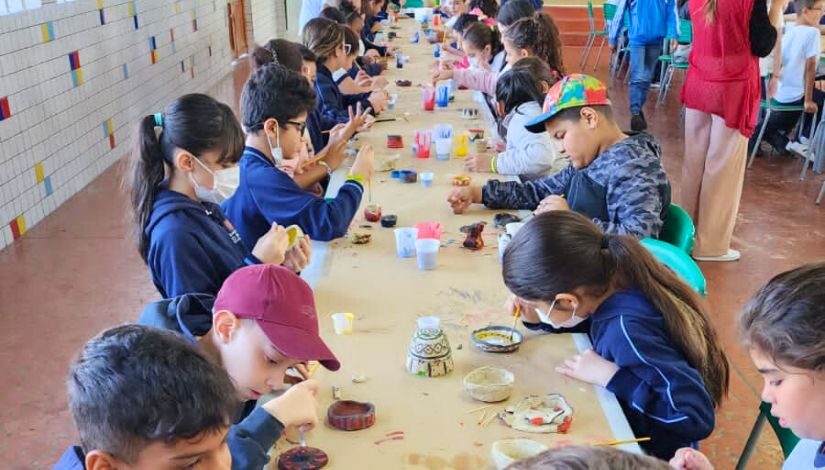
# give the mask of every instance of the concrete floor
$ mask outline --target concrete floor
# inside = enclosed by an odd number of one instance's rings
[[[0,365],[5,372],[0,387],[0,455],[6,469],[49,468],[66,446],[76,439],[65,402],[64,375],[68,362],[84,341],[105,327],[135,319],[142,305],[158,297],[131,238],[127,199],[121,185],[122,163],[116,164],[14,244],[0,252],[0,299],[2,322],[0,329]],[[800,159],[760,158],[748,172],[733,246],[742,251],[742,260],[738,263],[701,265],[708,280],[709,303],[733,366],[731,393],[719,411],[716,431],[701,447],[721,469],[733,468],[756,415],[761,380],[737,342],[734,316],[747,298],[772,275],[803,263],[825,259],[825,208],[815,206],[813,202],[824,177],[815,174],[799,182]],[[665,163],[678,201],[683,143],[678,92],[674,91],[663,108],[647,107],[650,130],[663,146]],[[779,468],[782,455],[770,430],[765,431],[750,468]],[[238,91],[249,71],[243,63],[211,93],[237,108]],[[627,88],[622,83],[610,89],[619,122],[628,127]],[[579,48],[564,50],[569,71],[578,71]],[[595,74],[606,79],[604,62]]]

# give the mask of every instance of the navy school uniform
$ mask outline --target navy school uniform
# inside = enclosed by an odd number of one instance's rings
[[[232,220],[243,241],[253,247],[259,238],[269,231],[273,222],[286,226],[296,224],[314,240],[327,241],[341,237],[347,232],[349,226],[359,207],[363,192],[363,185],[350,179],[341,186],[336,197],[330,200],[318,197],[304,190],[288,175],[275,167],[272,161],[256,149],[247,146],[240,162],[240,184],[234,195],[224,202],[222,206],[228,218]]]
[[[231,273],[243,266],[260,263],[247,249],[238,233],[227,219],[219,206],[213,203],[196,201],[183,194],[162,188],[157,194],[145,232],[149,239],[147,263],[153,283],[164,298],[190,293],[205,293],[216,295],[224,281]]]
[[[363,110],[371,106],[368,100],[359,95],[346,95],[342,94],[329,69],[322,64],[317,64],[317,72],[315,86],[317,95],[320,102],[320,111],[323,118],[336,123],[347,123],[349,119],[348,107],[352,106],[354,110],[360,101]]]
[[[620,369],[605,387],[616,396],[636,437],[651,437],[651,441],[640,443],[645,452],[668,461],[680,447],[696,447],[696,443],[710,435],[715,425],[714,403],[707,390],[698,371],[690,365],[671,340],[662,315],[640,290],[632,289],[617,292],[603,302],[588,320],[572,330],[555,330],[547,324],[524,324],[530,329],[556,332],[587,331],[595,352],[605,359],[615,363]]]

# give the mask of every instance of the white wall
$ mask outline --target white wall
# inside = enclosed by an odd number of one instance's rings
[[[0,17],[0,248],[4,247],[41,220],[130,150],[135,122],[142,116],[162,110],[165,104],[183,93],[207,90],[230,71],[231,58],[226,20],[226,2],[215,0],[79,0],[71,3],[47,4],[40,8]],[[79,61],[78,71],[71,70],[74,51]],[[282,0],[250,0],[254,4],[276,3]],[[262,30],[273,27],[261,22]],[[133,14],[137,16],[138,26],[136,30]],[[6,102],[10,116],[3,112]],[[156,49],[153,64],[152,43]],[[100,9],[106,24],[101,24]]]

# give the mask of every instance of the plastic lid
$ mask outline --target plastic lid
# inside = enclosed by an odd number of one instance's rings
[[[421,317],[417,319],[418,328],[421,330],[425,329],[429,329],[438,330],[440,326],[440,321],[438,317],[432,316],[424,316],[426,317]]]

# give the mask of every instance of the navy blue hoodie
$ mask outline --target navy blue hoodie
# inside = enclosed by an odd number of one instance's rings
[[[662,315],[639,289],[618,291],[603,302],[581,327],[586,328],[589,324],[589,335],[595,352],[605,359],[614,363],[620,368],[607,385],[607,389],[615,394],[635,435],[639,437],[652,437],[651,441],[640,443],[645,452],[668,461],[680,447],[696,446],[696,442],[709,436],[715,425],[714,403],[705,387],[698,371],[689,364],[671,340]],[[527,328],[556,332],[549,325],[524,323]]]
[[[164,299],[188,293],[204,293],[216,295],[224,281],[233,272],[244,265],[261,263],[247,249],[239,236],[218,205],[194,200],[183,194],[163,188],[158,193],[145,232],[149,238],[147,262],[153,282]]]
[[[228,218],[232,220],[244,242],[251,246],[270,229],[273,221],[285,227],[294,224],[299,225],[305,233],[315,240],[326,241],[341,237],[345,234],[360,205],[363,189],[359,183],[351,180],[342,185],[337,196],[329,201],[314,195],[300,188],[290,176],[275,167],[271,160],[258,150],[247,146],[240,162],[240,184],[233,196],[224,202],[222,206]]]
[[[284,427],[282,423],[263,409],[256,406],[254,399],[244,403],[230,429],[227,441],[232,457],[232,470],[257,470],[263,468],[269,461],[268,451],[282,434]],[[142,313],[137,323],[169,330],[180,333],[193,343],[197,344],[196,338],[207,334],[212,326],[212,308],[215,300],[215,296],[200,294],[191,294],[149,304]]]
[[[316,92],[320,102],[320,111],[324,119],[338,123],[347,123],[349,120],[349,107],[356,109],[357,103],[361,103],[362,109],[366,109],[371,106],[370,102],[365,98],[360,95],[348,95],[342,94],[329,69],[320,62],[317,66],[317,71],[315,85]]]

